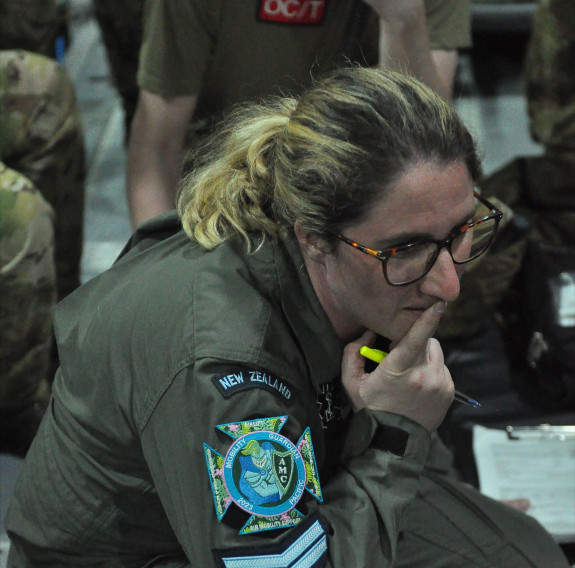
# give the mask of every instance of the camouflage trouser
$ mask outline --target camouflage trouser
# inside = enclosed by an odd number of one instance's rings
[[[144,0],[92,0],[97,21],[100,27],[109,62],[114,83],[121,96],[125,113],[126,132],[128,132],[135,112],[139,91],[136,78],[140,45],[142,41],[143,11]]]
[[[531,120],[531,131],[533,138],[550,148],[558,147],[575,152],[575,3],[571,0],[539,0],[535,15],[533,29],[526,60],[525,74],[526,76],[528,107]]]
[[[0,409],[16,407],[44,398],[49,390],[47,378],[50,361],[52,331],[51,311],[56,299],[54,261],[53,212],[51,207],[30,181],[21,174],[8,168],[0,161],[0,401]]]
[[[55,253],[59,300],[75,289],[80,283],[80,266],[83,238],[85,164],[83,135],[74,87],[63,67],[47,57],[17,50],[13,51],[0,51],[0,159],[13,169],[23,174],[35,184],[55,211]]]
[[[66,11],[64,2],[60,0],[0,0],[0,49],[23,49],[55,58],[56,54],[56,42],[58,37],[66,35]]]

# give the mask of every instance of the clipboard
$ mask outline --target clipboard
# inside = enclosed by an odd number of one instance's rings
[[[518,440],[537,439],[546,440],[575,441],[575,425],[571,426],[561,426],[545,424],[535,426],[507,426],[506,430],[509,440]]]
[[[497,500],[528,498],[532,504],[527,512],[541,523],[559,543],[575,542],[575,425],[557,426],[546,424],[536,426],[508,426],[505,430],[484,427],[479,425],[473,425],[473,449],[479,480],[479,488],[481,492]]]

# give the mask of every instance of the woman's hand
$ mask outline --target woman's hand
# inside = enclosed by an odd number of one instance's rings
[[[405,335],[393,348],[389,354],[372,373],[365,373],[365,360],[359,352],[362,345],[371,345],[376,337],[372,332],[366,332],[360,338],[346,346],[342,362],[342,382],[356,412],[363,408],[388,411],[405,416],[421,424],[430,432],[436,429],[441,423],[454,398],[454,385],[449,371],[444,364],[443,353],[439,342],[432,337],[438,325],[445,307],[444,302],[437,302],[420,316]]]

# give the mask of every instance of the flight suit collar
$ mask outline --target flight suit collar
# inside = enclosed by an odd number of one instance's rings
[[[310,370],[311,380],[317,392],[322,390],[324,385],[331,382],[340,376],[344,344],[336,334],[316,294],[307,270],[295,235],[291,232],[278,243],[289,257],[291,262],[276,263],[280,289],[282,306],[290,325],[299,341]]]

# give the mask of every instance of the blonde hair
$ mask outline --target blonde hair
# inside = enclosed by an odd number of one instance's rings
[[[237,107],[212,135],[197,155],[196,168],[184,179],[178,199],[178,208],[185,232],[209,250],[236,234],[240,234],[251,248],[251,235],[274,239],[292,228],[297,220],[305,230],[315,232],[328,241],[333,240],[333,234],[358,220],[383,193],[411,166],[420,161],[443,163],[460,160],[465,162],[473,179],[479,178],[480,167],[473,139],[452,107],[425,85],[413,78],[391,71],[353,67],[338,70],[299,97],[276,98]]]

